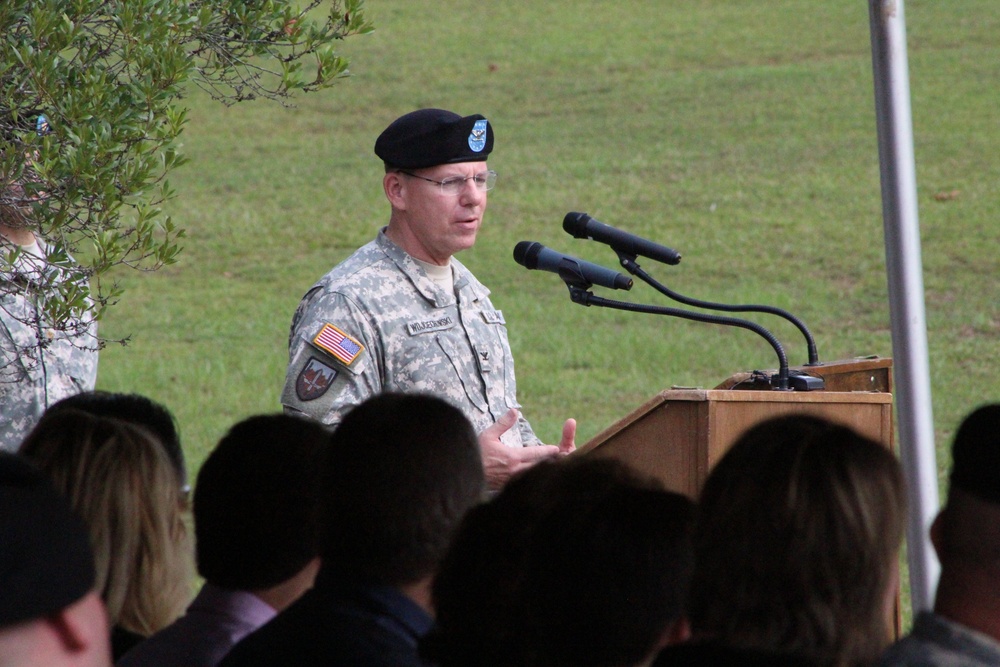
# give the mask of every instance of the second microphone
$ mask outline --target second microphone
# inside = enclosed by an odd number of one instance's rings
[[[529,269],[547,271],[559,274],[564,280],[568,278],[612,289],[630,290],[633,283],[629,277],[610,269],[552,250],[537,242],[523,241],[514,246],[513,257],[517,263]]]

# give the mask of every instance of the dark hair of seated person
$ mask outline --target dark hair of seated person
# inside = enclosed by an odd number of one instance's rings
[[[208,582],[229,590],[256,590],[270,588],[292,577],[317,556],[319,535],[319,473],[322,456],[331,435],[320,424],[288,415],[277,414],[251,417],[233,426],[203,463],[196,481],[193,505],[198,573]]]
[[[692,566],[693,502],[640,476],[621,463],[607,459],[583,458],[541,463],[512,479],[495,499],[472,510],[463,523],[433,585],[438,626],[422,643],[422,653],[446,667],[537,665],[632,665],[655,649],[667,627],[684,615],[684,600]]]
[[[430,395],[385,393],[371,398],[349,412],[332,434],[321,481],[321,555],[324,573],[363,585],[402,587],[426,579],[436,572],[460,520],[469,509],[481,499],[485,486],[477,437],[469,421],[451,404]]]

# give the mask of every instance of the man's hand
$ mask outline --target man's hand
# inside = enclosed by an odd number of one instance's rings
[[[493,491],[499,490],[515,474],[530,467],[539,461],[559,455],[563,446],[545,445],[522,447],[509,447],[499,440],[502,435],[517,424],[519,414],[517,410],[511,408],[495,423],[481,432],[478,437],[488,488]],[[564,427],[564,440],[566,433],[566,427]],[[575,434],[575,422],[572,430]]]
[[[562,435],[560,443],[558,447],[561,454],[568,454],[575,451],[575,437],[577,424],[575,419],[570,418],[565,421],[562,431]]]
[[[519,414],[517,410],[511,409],[494,424],[481,432],[478,437],[488,488],[494,491],[501,489],[512,476],[530,467],[539,461],[572,452],[575,448],[576,420],[568,419],[563,426],[562,437],[559,445],[542,445],[523,447],[507,447],[499,438],[518,423]]]

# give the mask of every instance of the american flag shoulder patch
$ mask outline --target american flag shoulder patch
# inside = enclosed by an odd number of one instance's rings
[[[327,352],[346,365],[350,365],[365,349],[362,344],[332,324],[325,323],[313,341],[314,345]]]

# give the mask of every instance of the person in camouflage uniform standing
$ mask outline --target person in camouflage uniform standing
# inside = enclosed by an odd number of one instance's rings
[[[66,287],[68,281],[74,280],[61,264],[73,261],[62,253],[58,265],[49,262],[52,247],[34,234],[30,198],[38,195],[26,193],[23,182],[0,181],[0,449],[14,451],[48,406],[65,397],[95,388],[98,360],[97,322],[85,313],[57,325],[49,321],[45,306],[46,298]],[[48,123],[43,114],[37,117],[37,132],[47,131]]]
[[[473,245],[497,174],[485,167],[493,145],[493,128],[481,114],[464,117],[441,109],[421,109],[398,118],[378,137],[374,153],[385,162],[384,191],[391,206],[390,222],[375,238],[329,272],[304,296],[293,318],[289,344],[290,361],[281,400],[286,412],[303,415],[329,425],[337,425],[346,411],[373,395],[387,391],[433,393],[459,406],[477,430],[489,487],[497,489],[513,474],[542,459],[573,451],[576,423],[571,419],[565,423],[560,446],[542,445],[519,410],[513,364],[503,314],[490,302],[488,289],[452,255]]]

